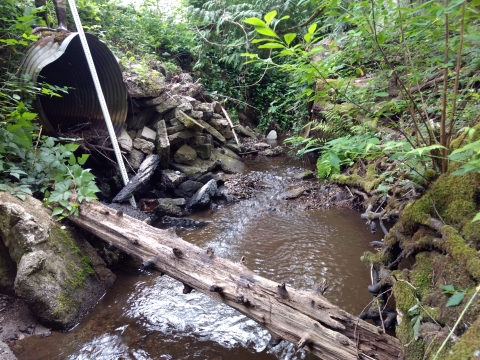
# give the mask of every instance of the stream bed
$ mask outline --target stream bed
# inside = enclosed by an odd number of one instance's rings
[[[54,332],[47,338],[30,337],[17,343],[12,349],[19,360],[62,359],[76,360],[157,359],[301,359],[314,359],[315,357],[304,352],[296,353],[293,345],[285,341],[273,349],[268,349],[269,333],[254,322],[232,309],[196,291],[186,295],[182,294],[183,284],[165,276],[161,277],[158,273],[124,268],[116,271],[117,280],[104,297],[76,328],[67,333]],[[284,157],[252,160],[246,163],[248,171],[257,171],[264,185],[263,190],[254,197],[229,206],[221,205],[214,211],[210,210],[193,215],[194,219],[210,221],[207,226],[193,230],[176,230],[182,238],[202,248],[212,247],[217,255],[236,262],[245,255],[247,267],[260,275],[298,289],[312,291],[319,282],[326,278],[330,285],[325,295],[328,300],[355,315],[359,315],[372,299],[366,288],[370,283],[370,270],[360,262],[360,256],[370,248],[369,241],[382,239],[382,233],[371,234],[358,212],[349,209],[303,210],[282,206],[287,200],[281,199],[295,166],[302,164]]]

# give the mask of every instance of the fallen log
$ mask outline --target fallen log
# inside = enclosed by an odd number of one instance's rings
[[[397,359],[401,353],[401,347],[398,339],[382,333],[380,329],[342,310],[330,303],[317,292],[298,291],[286,285],[277,283],[259,276],[244,265],[243,257],[236,263],[224,259],[215,255],[214,248],[202,249],[183,240],[173,231],[157,229],[97,202],[89,202],[80,206],[79,216],[69,217],[70,221],[139,260],[147,267],[151,267],[184,283],[184,293],[194,289],[230,306],[257,322],[270,331],[273,337],[287,340],[325,360],[372,359]]]

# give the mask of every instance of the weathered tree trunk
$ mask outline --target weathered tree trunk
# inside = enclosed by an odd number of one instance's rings
[[[330,303],[321,295],[296,290],[261,277],[248,269],[243,263],[243,258],[235,263],[216,256],[213,249],[202,249],[183,240],[172,231],[157,229],[96,202],[80,205],[80,216],[68,218],[74,223],[136,258],[164,273],[180,281],[185,285],[184,292],[188,293],[192,288],[234,308],[263,326],[271,332],[273,336],[292,342],[323,359],[397,359],[402,350],[396,338],[381,333],[378,328],[340,309]]]

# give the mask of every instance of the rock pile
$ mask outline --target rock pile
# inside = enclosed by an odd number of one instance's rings
[[[199,210],[208,206],[212,197],[224,196],[222,185],[224,181],[224,174],[242,174],[245,167],[239,155],[245,149],[234,140],[234,132],[240,137],[257,138],[258,134],[241,125],[234,126],[225,117],[221,104],[202,94],[204,88],[200,83],[194,82],[189,74],[171,76],[164,67],[158,71],[150,69],[143,76],[139,75],[138,66],[130,66],[124,70],[129,74],[123,76],[130,95],[129,112],[124,129],[118,139],[120,147],[126,154],[126,169],[134,173],[142,171],[142,163],[147,160],[152,161],[151,156],[159,156],[158,168],[154,169],[147,186],[151,190],[142,192],[140,188],[136,193],[141,199],[141,210],[154,211],[160,216],[181,216],[184,209],[191,211]],[[148,199],[148,194],[156,195],[154,199]],[[127,198],[116,196],[123,201]],[[168,83],[165,78],[171,78]]]

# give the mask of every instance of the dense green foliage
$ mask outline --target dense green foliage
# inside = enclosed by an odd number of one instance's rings
[[[58,139],[41,135],[41,128],[35,121],[38,115],[31,110],[33,97],[38,96],[61,96],[67,89],[49,85],[32,83],[28,78],[18,78],[14,72],[26,46],[38,38],[30,33],[31,25],[41,22],[30,7],[18,7],[16,2],[8,1],[1,4],[3,27],[0,31],[2,48],[2,71],[0,78],[2,85],[0,89],[0,191],[8,191],[21,199],[25,199],[25,194],[34,194],[44,199],[47,204],[60,204],[54,211],[54,215],[67,216],[78,212],[78,203],[69,198],[72,194],[71,190],[77,192],[77,201],[96,199],[95,193],[98,189],[93,181],[94,176],[88,171],[81,168],[89,156],[83,155],[77,158],[74,153],[79,146],[70,142],[73,139]]]

